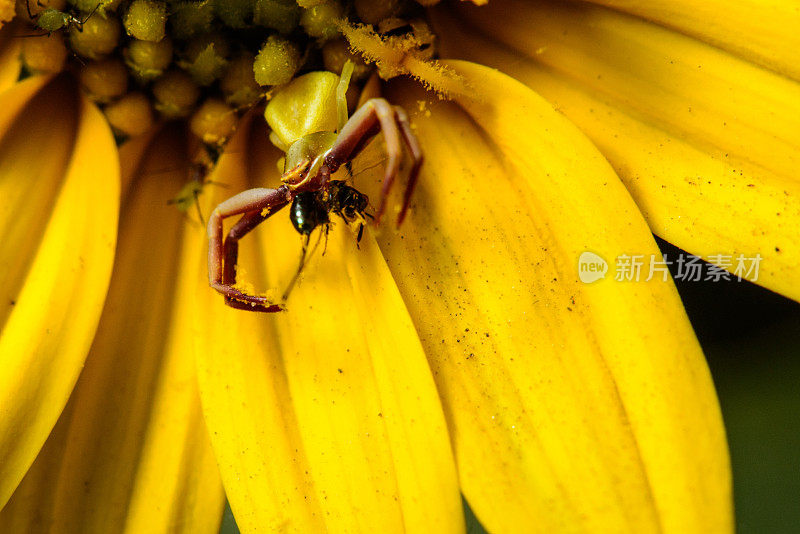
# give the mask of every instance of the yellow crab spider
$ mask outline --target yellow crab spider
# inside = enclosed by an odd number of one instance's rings
[[[209,285],[224,296],[226,304],[237,309],[266,312],[277,312],[285,309],[283,303],[270,302],[266,297],[248,294],[235,287],[239,239],[276,212],[291,203],[290,217],[295,228],[304,237],[303,250],[298,275],[303,266],[310,233],[318,226],[328,224],[331,211],[349,222],[365,215],[367,197],[341,181],[331,180],[331,175],[356,156],[379,132],[383,132],[387,150],[387,160],[379,208],[374,218],[377,225],[383,213],[387,197],[399,170],[403,141],[408,148],[413,160],[397,224],[401,224],[406,214],[423,159],[419,145],[412,131],[405,111],[381,98],[367,100],[347,121],[345,93],[350,79],[347,66],[341,77],[326,71],[311,72],[295,79],[282,88],[266,106],[265,117],[272,131],[271,140],[285,151],[284,171],[281,180],[283,184],[276,189],[258,188],[242,192],[219,204],[211,214],[207,228],[209,244],[208,257]],[[223,219],[240,216],[223,241]],[[281,300],[285,301],[296,279],[296,274]]]

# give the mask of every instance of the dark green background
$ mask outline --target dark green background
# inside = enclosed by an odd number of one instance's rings
[[[675,282],[707,358],[718,393],[728,436],[733,472],[737,530],[740,534],[800,533],[800,305],[753,284],[735,281],[714,283]],[[682,251],[660,241],[663,253],[673,255]]]
[[[712,282],[675,282],[707,358],[717,389],[728,435],[733,470],[737,531],[741,534],[800,533],[800,305],[753,284],[735,281]],[[484,532],[470,510],[465,508],[469,534],[479,534]],[[238,532],[229,508],[224,517],[221,532],[227,534]],[[672,258],[681,251],[660,240],[662,251]]]

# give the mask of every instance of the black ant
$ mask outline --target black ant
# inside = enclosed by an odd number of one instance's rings
[[[333,213],[341,217],[348,223],[361,219],[357,236],[357,247],[363,235],[365,217],[373,218],[365,211],[369,203],[367,196],[340,180],[333,180],[328,183],[326,188],[318,191],[308,191],[297,194],[293,199],[290,209],[290,219],[294,227],[304,238],[299,267],[282,297],[282,301],[286,301],[295,283],[304,267],[311,233],[319,226],[325,225],[325,231],[326,241],[330,225],[329,213]],[[246,304],[244,309],[251,309],[250,305]]]

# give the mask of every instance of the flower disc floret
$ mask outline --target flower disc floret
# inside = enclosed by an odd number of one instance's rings
[[[299,47],[291,41],[276,35],[269,37],[260,50],[255,60],[254,67],[255,81],[261,85],[280,85],[290,81],[300,66],[301,57]]]
[[[297,27],[299,23],[301,10],[299,6],[292,0],[256,0],[253,15],[253,23],[258,26],[269,28],[276,30],[282,34],[288,34]]]
[[[344,16],[344,10],[341,4],[335,0],[331,0],[311,7],[304,10],[301,16],[300,23],[308,35],[319,39],[326,40],[335,37],[340,33],[338,28],[340,21]]]
[[[164,38],[166,22],[167,18],[166,13],[166,5],[161,2],[150,0],[133,0],[129,6],[124,17],[123,21],[127,34],[135,38],[140,40],[157,42]]]
[[[74,25],[69,28],[69,40],[72,50],[80,56],[92,59],[96,59],[110,54],[118,45],[122,33],[120,21],[114,17],[107,18],[95,15],[88,18],[81,29]]]
[[[59,72],[63,69],[68,53],[62,34],[54,33],[53,34],[36,37],[27,38],[22,43],[21,57],[24,65],[31,73],[55,73]]]
[[[173,55],[173,49],[172,40],[168,37],[157,42],[134,40],[130,41],[124,52],[126,63],[134,76],[141,81],[148,81],[157,78],[168,68],[172,61]]]
[[[88,62],[80,69],[79,78],[82,86],[92,99],[99,102],[108,102],[123,95],[127,91],[129,75],[125,65],[119,58],[108,58]]]
[[[190,76],[181,70],[171,70],[158,79],[153,86],[152,91],[156,101],[155,108],[168,118],[176,118],[189,116],[200,95],[200,90]]]
[[[154,120],[152,106],[149,99],[143,94],[139,92],[132,92],[127,94],[115,102],[107,106],[104,111],[109,122],[117,133],[127,136],[134,136],[143,134],[151,128]]]
[[[236,113],[234,109],[221,100],[216,98],[209,98],[195,111],[190,120],[190,128],[193,133],[205,143],[211,145],[222,145],[228,140],[235,130],[236,124]]]

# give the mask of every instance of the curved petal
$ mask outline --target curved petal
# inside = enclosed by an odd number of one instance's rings
[[[797,60],[797,52],[800,48],[800,10],[795,2],[752,0],[739,0],[732,2],[717,0],[694,2],[690,0],[651,0],[644,2],[633,0],[587,0],[594,3],[621,10],[667,26],[734,53],[750,61],[765,66],[800,81],[800,65]]]
[[[4,105],[0,113],[0,264],[0,297],[0,414],[0,505],[5,503],[37,455],[65,405],[87,355],[101,312],[113,264],[118,213],[119,174],[113,137],[100,111],[77,97],[76,90],[60,79],[41,89],[47,78],[32,78],[0,95]]]
[[[139,135],[129,139],[119,146],[119,153],[122,197],[125,198],[130,192],[131,184],[135,183],[136,177],[143,172],[143,165],[146,164],[148,152],[152,147],[153,138],[158,132],[156,128],[144,134]],[[174,164],[173,168],[157,170],[156,172],[165,171],[175,171]]]
[[[440,102],[405,83],[394,85],[389,97],[409,110],[426,157],[410,216],[398,232],[383,234],[379,242],[419,332],[437,382],[454,442],[462,490],[479,519],[491,532],[526,531],[650,532],[729,531],[732,525],[730,475],[723,426],[708,369],[671,281],[616,282],[611,276],[589,285],[578,281],[578,259],[587,249],[610,262],[621,254],[659,255],[651,234],[634,203],[605,160],[579,131],[525,86],[491,69],[454,61],[449,64],[475,88],[482,99]]]
[[[13,531],[76,532],[217,532],[224,502],[217,466],[209,443],[197,393],[191,328],[176,287],[184,216],[166,201],[179,189],[187,174],[182,141],[186,133],[175,128],[166,130],[152,145],[123,205],[118,252],[108,297],[92,348],[70,402],[44,448],[7,507],[0,514],[2,525],[14,525]]]
[[[289,311],[273,316],[229,309],[208,286],[203,245],[191,263],[196,273],[197,330],[205,333],[197,342],[203,404],[231,506],[243,531],[376,531],[385,532],[418,531],[457,532],[465,530],[454,462],[439,399],[425,357],[407,312],[372,238],[366,235],[357,250],[354,237],[337,218],[330,234],[324,256],[319,248],[312,256],[289,302]],[[239,274],[259,285],[269,278],[271,287],[284,288],[297,266],[301,240],[289,223],[286,209],[242,241]],[[261,129],[258,142],[248,150],[235,140],[221,159],[213,179],[228,184],[230,188],[210,188],[209,202],[218,201],[244,188],[247,169],[262,183],[264,176],[274,175],[278,154],[265,146],[266,135]]]
[[[498,67],[539,91],[584,130],[609,159],[643,211],[654,233],[735,273],[738,257],[761,257],[760,268],[745,278],[800,301],[800,239],[795,229],[800,225],[800,183],[795,176],[800,159],[800,84],[736,58],[709,45],[617,12],[598,7],[509,0],[477,15],[468,10],[461,12],[465,19],[440,16],[446,49],[451,54]]]

